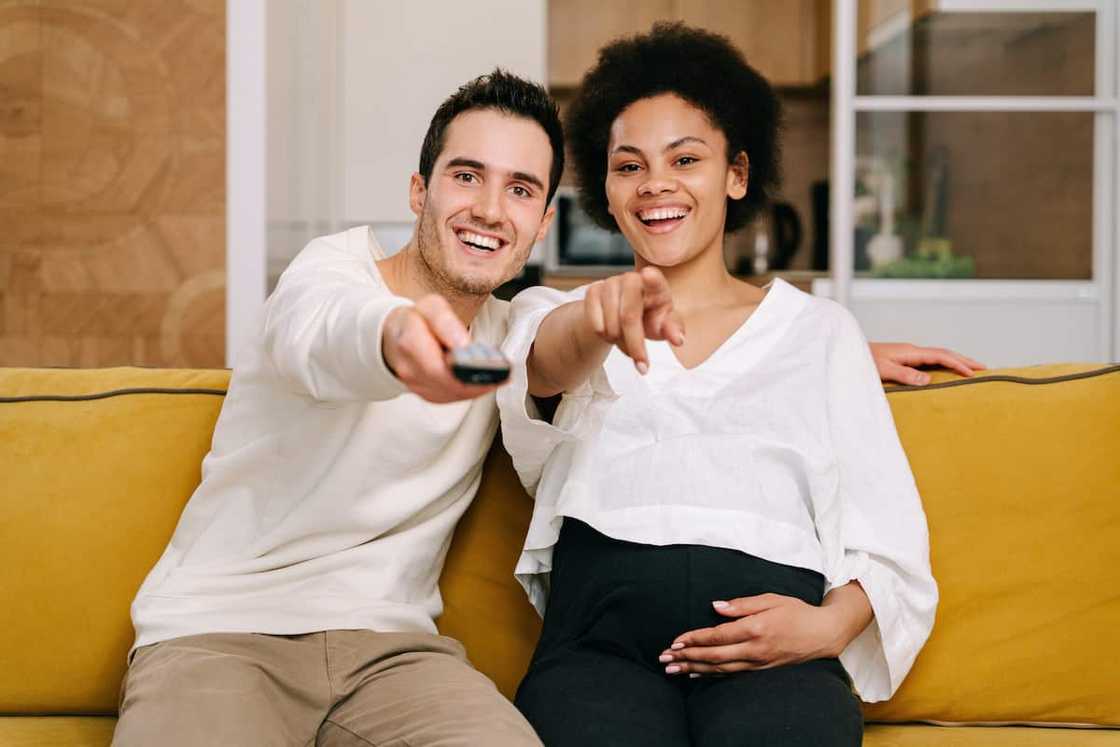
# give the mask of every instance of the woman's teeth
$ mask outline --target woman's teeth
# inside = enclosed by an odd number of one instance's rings
[[[456,235],[462,241],[467,244],[483,250],[493,251],[499,249],[502,242],[498,239],[493,237],[485,236],[468,231],[459,231]]]
[[[641,221],[647,224],[656,221],[678,219],[687,216],[689,209],[681,207],[670,207],[666,208],[657,208],[638,211],[638,216]]]

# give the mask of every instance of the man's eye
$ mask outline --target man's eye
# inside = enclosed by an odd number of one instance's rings
[[[519,197],[530,197],[531,193],[523,186],[516,185],[511,188],[514,194]]]
[[[456,179],[464,183],[475,183],[477,180],[474,174],[467,172],[461,172],[455,175],[455,179]]]

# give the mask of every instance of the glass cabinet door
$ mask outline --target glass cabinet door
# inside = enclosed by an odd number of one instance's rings
[[[1120,349],[1120,330],[1116,320],[1117,23],[1115,3],[1104,0],[834,0],[833,110],[835,134],[832,166],[831,279],[814,288],[850,306],[871,334],[889,334],[929,344],[963,344],[977,358],[992,348],[997,366],[1077,359],[1115,360]],[[1008,329],[1015,318],[1038,322],[1032,339]]]

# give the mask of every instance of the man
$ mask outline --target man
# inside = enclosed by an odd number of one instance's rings
[[[188,503],[165,553],[143,584],[131,609],[136,630],[114,743],[118,745],[538,745],[532,729],[486,678],[471,667],[459,643],[437,635],[434,619],[442,611],[437,582],[454,526],[477,491],[483,459],[498,425],[491,387],[465,386],[451,375],[444,351],[473,339],[498,345],[505,336],[507,307],[489,292],[520,272],[534,242],[542,239],[554,215],[549,205],[563,167],[562,135],[555,105],[541,87],[497,70],[465,85],[438,108],[425,139],[418,172],[410,178],[410,204],[418,218],[416,232],[402,252],[386,259],[366,227],[314,240],[291,264],[266,304],[258,335],[238,359],[199,487]],[[893,363],[953,362],[930,350],[909,359],[894,352]]]

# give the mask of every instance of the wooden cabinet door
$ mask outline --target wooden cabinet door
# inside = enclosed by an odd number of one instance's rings
[[[779,86],[805,86],[817,82],[820,68],[818,49],[819,0],[680,0],[678,5],[681,21],[727,35],[744,54],[748,62],[773,84]]]
[[[548,60],[550,85],[555,88],[570,88],[577,86],[584,73],[596,62],[598,50],[608,42],[619,36],[647,31],[656,20],[675,20],[678,0],[549,0],[548,20],[549,24],[548,36],[549,40]]]

